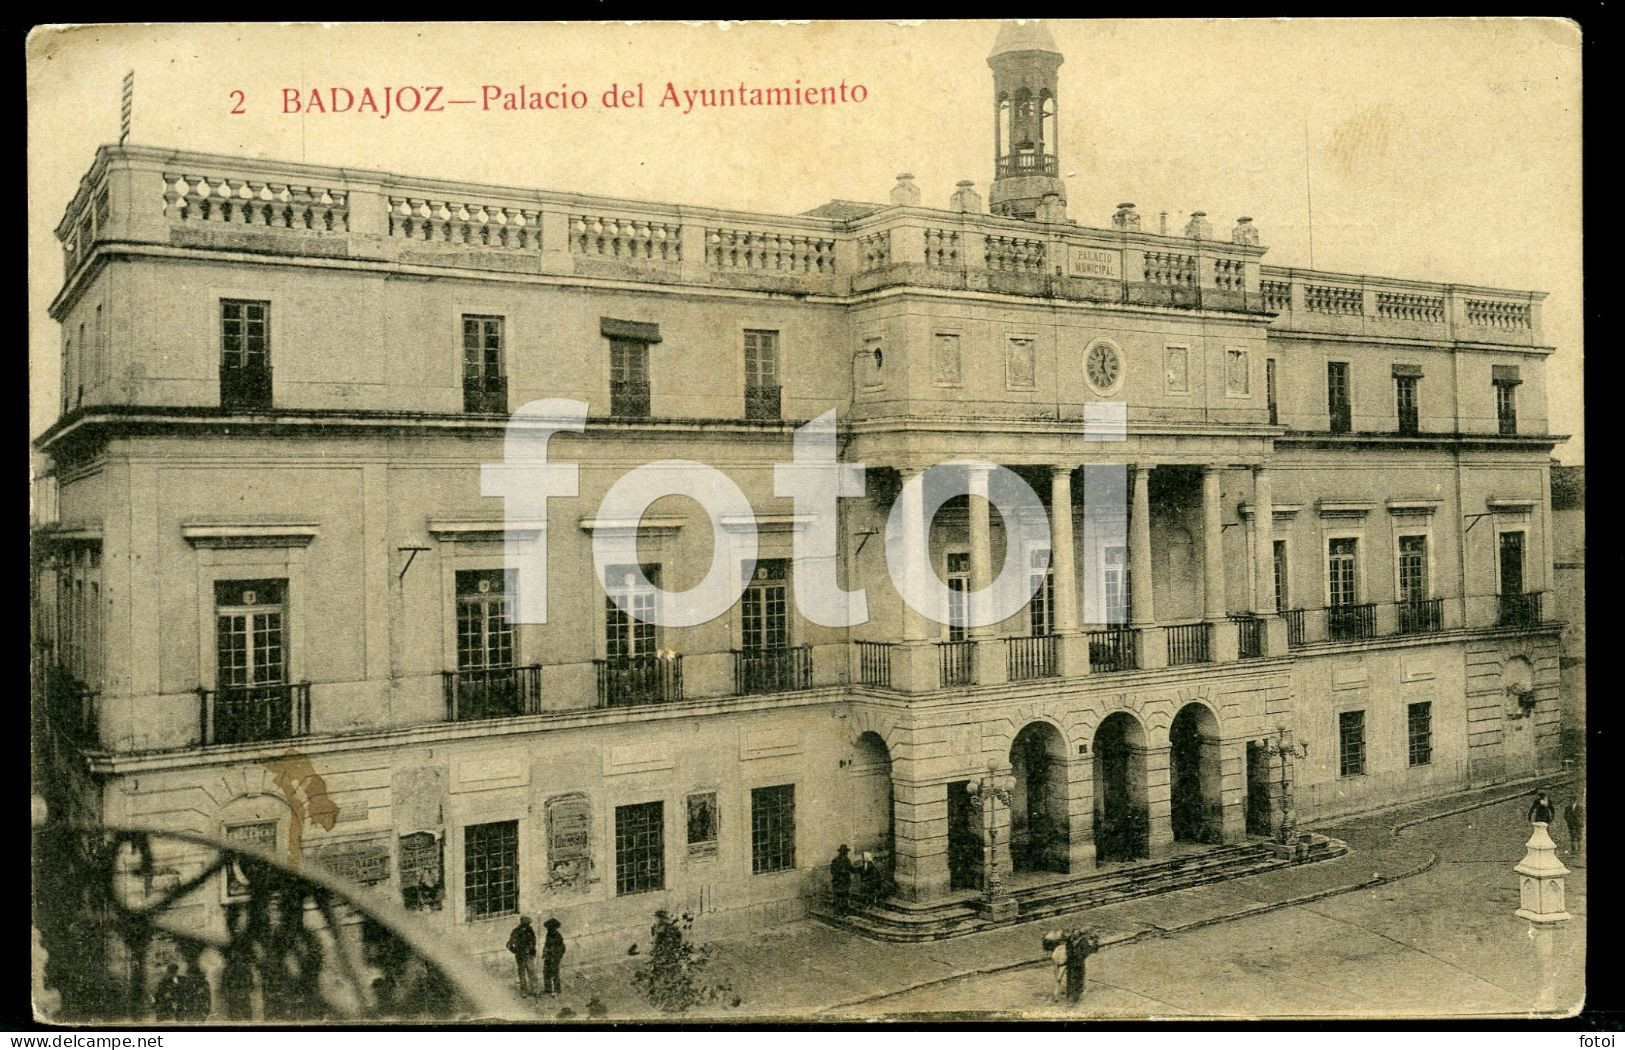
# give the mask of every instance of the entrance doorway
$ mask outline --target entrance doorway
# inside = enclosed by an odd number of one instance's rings
[[[982,884],[982,858],[983,850],[979,809],[972,804],[969,789],[971,781],[950,782],[947,791],[948,813],[948,859],[950,890],[980,889]]]
[[[1097,864],[1140,859],[1148,856],[1149,823],[1146,796],[1145,738],[1142,725],[1127,712],[1115,712],[1102,721],[1094,736],[1095,833]]]
[[[1217,845],[1223,841],[1223,818],[1220,785],[1220,757],[1217,719],[1209,708],[1200,703],[1189,703],[1178,712],[1170,726],[1171,796],[1171,821],[1174,840]]]
[[[1014,782],[1012,795],[1010,837],[1013,871],[1069,871],[1069,847],[1067,766],[1064,742],[1058,730],[1046,722],[1034,722],[1023,728],[1013,741],[1009,756]]]
[[[1272,788],[1269,754],[1258,741],[1248,741],[1246,749],[1246,781],[1247,785],[1246,830],[1249,835],[1268,836],[1273,835],[1271,794]]]
[[[849,770],[848,796],[851,801],[851,826],[847,839],[854,854],[872,853],[885,868],[891,864],[893,845],[893,802],[889,751],[883,739],[877,733],[867,732],[860,736],[854,747],[854,757]]]

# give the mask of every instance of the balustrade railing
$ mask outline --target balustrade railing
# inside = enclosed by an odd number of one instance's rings
[[[1187,254],[1168,252],[1146,252],[1144,258],[1143,279],[1146,284],[1193,289],[1197,284],[1196,256]]]
[[[165,217],[183,222],[210,223],[317,233],[343,233],[349,230],[348,194],[343,190],[237,178],[174,173],[165,175]]]
[[[570,225],[570,245],[572,252],[588,256],[631,261],[680,262],[682,257],[681,224],[622,217],[582,214],[572,217]]]
[[[389,212],[388,232],[390,236],[417,242],[483,248],[537,251],[541,248],[541,210],[433,199],[390,196],[388,200]]]
[[[1209,624],[1202,623],[1168,625],[1165,631],[1168,649],[1168,665],[1173,666],[1206,662],[1210,661]]]
[[[463,721],[512,717],[538,713],[540,709],[540,665],[522,667],[468,669],[441,673],[448,721]]]
[[[1365,640],[1375,636],[1375,604],[1336,605],[1326,608],[1326,624],[1327,640],[1336,642]]]
[[[508,385],[506,376],[485,376],[483,377],[465,377],[463,387],[465,412],[480,414],[508,414]]]
[[[1045,153],[1017,153],[996,158],[996,173],[999,178],[1027,176],[1042,176],[1055,177],[1058,171],[1056,155]]]
[[[1213,260],[1215,283],[1215,287],[1220,290],[1240,293],[1245,290],[1245,265],[1243,260],[1221,258]]]
[[[1023,681],[1057,676],[1059,672],[1058,649],[1058,636],[1050,634],[1006,638],[1007,666],[1007,676],[1010,681]]]
[[[650,413],[650,387],[647,381],[611,381],[611,415],[617,417],[626,417],[635,418],[648,417]]]
[[[924,233],[926,266],[943,268],[948,267],[956,268],[962,265],[959,233],[953,230],[927,229]]]
[[[705,232],[707,261],[712,267],[773,273],[824,274],[836,272],[836,241],[831,237],[717,228],[708,228]]]
[[[600,707],[626,706],[669,702],[683,699],[682,655],[651,654],[647,655],[613,657],[594,660],[596,670],[598,703]]]
[[[310,732],[310,683],[221,688],[214,690],[198,689],[200,705],[199,717],[203,744],[241,744],[292,739]]]
[[[1307,641],[1306,624],[1307,612],[1303,609],[1291,609],[1283,613],[1287,626],[1287,636],[1288,646],[1294,648],[1304,645]]]
[[[812,687],[812,663],[811,646],[737,650],[733,651],[735,693],[741,695],[771,693],[807,689]]]
[[[1133,670],[1139,667],[1139,629],[1125,627],[1116,627],[1087,632],[1091,672],[1107,672]]]
[[[856,244],[862,270],[867,271],[882,268],[889,265],[891,260],[891,234],[889,230],[883,230],[858,237]]]
[[[1402,321],[1439,324],[1445,320],[1445,306],[1443,297],[1393,292],[1378,292],[1376,296],[1376,312],[1379,319],[1391,321]]]
[[[861,684],[869,687],[887,689],[891,689],[891,659],[894,643],[871,641],[855,641],[858,659],[858,677]]]
[[[1467,299],[1464,303],[1464,316],[1468,325],[1504,329],[1530,329],[1532,325],[1532,312],[1529,304],[1477,299]]]
[[[984,257],[987,270],[1039,274],[1044,272],[1046,246],[1043,241],[1026,238],[992,234],[986,235]]]
[[[1431,599],[1408,599],[1396,603],[1397,618],[1396,623],[1397,632],[1403,634],[1436,632],[1441,629],[1443,598]]]
[[[748,386],[745,391],[745,418],[749,420],[781,420],[781,387],[775,386]]]
[[[1263,656],[1264,644],[1263,620],[1258,616],[1230,616],[1231,621],[1236,624],[1238,639],[1238,659],[1248,659]]]
[[[1260,292],[1263,305],[1266,310],[1274,312],[1281,312],[1290,309],[1292,301],[1290,282],[1265,280],[1260,282]]]
[[[1525,628],[1539,626],[1542,621],[1542,592],[1523,592],[1498,594],[1498,608],[1497,625],[1504,627]]]
[[[1359,315],[1363,313],[1363,291],[1358,288],[1318,285],[1306,285],[1304,289],[1305,308],[1312,312],[1343,315]]]
[[[972,683],[974,675],[975,642],[971,640],[936,642],[939,658],[939,680],[942,687],[967,685]]]

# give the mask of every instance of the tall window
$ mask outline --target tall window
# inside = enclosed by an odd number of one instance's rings
[[[1037,636],[1050,634],[1054,631],[1053,608],[1053,573],[1050,561],[1050,550],[1041,548],[1030,552],[1029,572],[1032,595],[1029,604],[1030,634]]]
[[[1524,592],[1524,560],[1525,534],[1521,532],[1503,532],[1499,538],[1499,557],[1500,593],[1504,595],[1518,595]]]
[[[1426,765],[1431,763],[1431,704],[1427,702],[1409,703],[1407,710],[1407,728],[1408,762],[1410,766]]]
[[[1416,603],[1425,601],[1428,597],[1427,537],[1422,535],[1399,536],[1399,600],[1403,603]]]
[[[757,561],[753,575],[741,597],[741,619],[744,649],[757,651],[786,648],[789,644],[787,605],[787,590],[788,562],[784,559]]]
[[[950,641],[962,641],[966,636],[969,607],[970,575],[969,553],[948,553],[946,561],[946,582],[948,590],[948,636]]]
[[[1503,435],[1512,435],[1517,433],[1516,383],[1502,381],[1495,384],[1496,405],[1498,432]]]
[[[1334,607],[1355,605],[1358,601],[1357,558],[1358,541],[1353,538],[1330,539],[1328,546],[1329,604]]]
[[[1128,622],[1131,597],[1131,582],[1126,547],[1114,546],[1103,549],[1103,587],[1106,603],[1106,623],[1110,625],[1122,625]]]
[[[711,855],[717,853],[720,822],[718,796],[716,792],[688,794],[686,801],[687,845],[689,855]]]
[[[1277,397],[1276,374],[1276,359],[1266,359],[1265,366],[1266,398],[1267,398],[1268,418],[1270,425],[1279,425]]]
[[[504,359],[504,317],[483,315],[463,315],[463,349],[464,411],[480,413],[501,413],[507,411],[507,384]]]
[[[1395,375],[1394,380],[1399,434],[1414,435],[1419,433],[1419,418],[1417,394],[1418,377],[1411,375]]]
[[[650,413],[649,346],[647,342],[625,338],[610,338],[611,415],[623,417],[647,417]]]
[[[795,868],[795,785],[783,785],[752,789],[752,871],[759,874]]]
[[[652,622],[657,595],[654,589],[659,583],[659,566],[646,565],[641,568],[646,582],[640,582],[625,566],[611,566],[606,571],[606,655],[611,658],[653,655],[657,647],[656,625]],[[614,600],[617,595],[621,597],[628,611]]]
[[[1351,431],[1351,416],[1349,366],[1347,362],[1329,362],[1327,368],[1327,383],[1330,430],[1334,433],[1347,433]]]
[[[616,855],[616,886],[617,896],[659,890],[664,887],[663,802],[656,801],[617,807],[615,811]]]
[[[467,826],[464,837],[464,879],[467,914],[471,920],[513,914],[518,911],[518,821],[504,821]]]
[[[1365,726],[1364,711],[1351,711],[1339,713],[1339,775],[1344,777],[1365,774]]]
[[[269,301],[222,299],[221,304],[221,357],[220,378],[222,408],[250,410],[270,408],[271,402],[271,376],[269,334]]]
[[[221,581],[216,583],[216,668],[217,688],[224,690],[249,690],[283,684],[286,680],[284,631],[286,580],[253,580]]]
[[[778,352],[779,332],[771,330],[745,330],[744,337],[746,419],[780,419],[780,386]]]
[[[1287,540],[1273,540],[1273,572],[1275,588],[1275,607],[1277,612],[1284,614],[1289,608],[1289,579],[1287,549]]]
[[[507,572],[499,569],[456,572],[457,632],[458,670],[497,669],[512,667],[514,660],[514,632],[508,616]]]

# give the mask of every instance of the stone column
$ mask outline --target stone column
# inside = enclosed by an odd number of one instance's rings
[[[1149,465],[1136,464],[1132,469],[1130,508],[1130,570],[1131,592],[1130,625],[1139,630],[1139,667],[1153,668],[1166,666],[1167,653],[1162,631],[1156,628],[1154,606],[1154,590],[1149,501]]]
[[[1268,467],[1263,465],[1253,467],[1254,494],[1253,507],[1255,595],[1254,612],[1263,619],[1263,655],[1271,657],[1285,655],[1287,648],[1286,622],[1277,614],[1274,578],[1274,544],[1273,501]]]
[[[1223,837],[1225,843],[1237,843],[1246,838],[1246,811],[1248,786],[1246,778],[1246,755],[1247,741],[1242,739],[1220,741],[1219,750]]]
[[[1088,640],[1080,633],[1071,486],[1072,466],[1051,466],[1051,569],[1053,577],[1052,600],[1053,632],[1058,635],[1059,674],[1063,677],[1077,677],[1088,673]]]
[[[936,689],[939,685],[935,640],[937,625],[926,615],[899,597],[899,604],[902,616],[902,643],[895,652],[892,670],[894,687],[905,692],[918,692]],[[898,498],[902,506],[901,533],[895,540],[900,546],[904,564],[929,573],[929,540],[924,512],[924,485],[915,483],[923,473],[918,467],[898,468],[902,485]]]
[[[1147,843],[1149,852],[1153,858],[1166,853],[1174,841],[1171,814],[1171,747],[1165,745],[1146,748],[1144,752],[1146,783],[1146,800],[1149,826]]]
[[[1091,753],[1070,755],[1067,764],[1068,790],[1067,790],[1069,873],[1075,876],[1093,871],[1096,861],[1093,820],[1094,812],[1094,757]]]
[[[1216,465],[1205,465],[1202,469],[1203,518],[1204,615],[1209,633],[1209,648],[1211,659],[1216,662],[1234,661],[1238,656],[1239,642],[1236,630],[1227,620],[1224,575],[1221,492],[1221,468]]]
[[[900,893],[905,899],[919,901],[932,899],[947,893],[949,885],[947,787],[943,784],[921,785],[896,780],[894,770],[893,803],[895,845],[894,876]]]
[[[975,465],[968,468],[970,571],[968,606],[972,613],[972,624],[967,631],[967,637],[973,641],[976,650],[972,671],[976,684],[998,684],[1008,680],[1003,640],[997,636],[997,624],[985,622],[993,592],[991,509],[988,499],[990,467]],[[1007,537],[1015,538],[1016,530],[1007,528]]]

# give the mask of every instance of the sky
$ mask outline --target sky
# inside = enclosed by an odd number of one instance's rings
[[[912,172],[928,206],[945,207],[957,180],[972,179],[985,197],[993,163],[991,74],[985,61],[999,25],[995,21],[847,22],[83,26],[35,30],[28,47],[31,436],[55,420],[60,335],[46,311],[64,276],[53,230],[99,145],[117,140],[123,73],[136,72],[131,143],[399,172],[412,175],[792,214],[833,199],[885,201],[897,174]],[[1192,211],[1207,211],[1221,237],[1239,215],[1253,216],[1270,264],[1546,291],[1544,340],[1558,349],[1549,363],[1552,431],[1572,435],[1555,453],[1565,463],[1583,463],[1582,372],[1580,30],[1562,20],[1102,20],[1046,22],[1065,59],[1059,74],[1059,154],[1073,220],[1106,227],[1117,202],[1134,201],[1150,230],[1163,210],[1178,230]],[[589,104],[581,109],[486,111],[480,102],[435,113],[285,113],[284,94],[401,86],[441,87],[441,99],[483,99],[487,84],[503,92],[584,90]],[[827,107],[683,109],[657,105],[666,87],[793,86],[864,85],[865,101]],[[642,83],[645,109],[604,109],[603,92]]]

